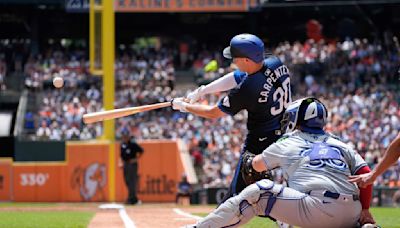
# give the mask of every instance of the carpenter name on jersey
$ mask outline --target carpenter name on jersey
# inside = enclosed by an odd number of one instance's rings
[[[234,115],[244,109],[248,111],[247,127],[250,135],[253,133],[259,136],[271,131],[280,129],[280,121],[284,112],[291,101],[289,70],[277,57],[273,56],[264,60],[264,65],[259,71],[253,74],[249,75],[243,72],[237,71],[234,72],[234,76],[238,86],[230,91],[228,95],[219,102],[218,107],[224,112],[230,115]]]
[[[285,65],[281,65],[276,69],[272,73],[271,69],[267,68],[264,73],[264,74],[267,78],[266,77],[266,82],[263,86],[264,90],[260,93],[260,97],[258,101],[258,102],[262,103],[263,102],[267,102],[271,89],[273,86],[281,76],[288,75],[289,75],[289,70]]]

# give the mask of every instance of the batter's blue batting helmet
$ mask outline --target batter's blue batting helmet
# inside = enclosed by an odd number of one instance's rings
[[[243,57],[248,58],[257,63],[259,63],[263,61],[264,57],[264,44],[262,40],[256,36],[251,34],[241,34],[233,37],[230,42],[230,46],[225,48],[223,52],[223,56],[226,58],[230,59],[238,57]]]
[[[323,128],[326,124],[328,112],[325,106],[322,102],[315,98],[310,97],[297,100],[291,103],[285,112],[283,118],[281,122],[282,131],[287,133],[293,131],[297,126],[301,130],[307,132],[319,134],[324,134]]]

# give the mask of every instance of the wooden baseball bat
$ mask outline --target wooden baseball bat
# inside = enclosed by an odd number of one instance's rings
[[[161,108],[171,106],[171,102],[161,102],[163,103],[159,103],[148,105],[146,105],[135,107],[116,109],[105,111],[96,112],[83,115],[83,121],[86,125],[87,124],[98,122],[100,121],[113,119],[127,116],[143,112]]]

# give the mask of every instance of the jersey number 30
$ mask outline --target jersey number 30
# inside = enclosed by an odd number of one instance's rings
[[[277,102],[277,106],[273,106],[271,109],[271,115],[275,115],[273,116],[280,114],[283,110],[287,108],[291,101],[290,81],[290,78],[288,77],[283,81],[282,86],[277,88],[273,95],[273,101],[274,103]]]

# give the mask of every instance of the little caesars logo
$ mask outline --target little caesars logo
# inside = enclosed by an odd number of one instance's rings
[[[105,201],[105,195],[103,189],[106,183],[106,165],[97,163],[93,163],[85,167],[81,167],[79,166],[75,168],[72,175],[71,182],[72,189],[78,188],[81,198],[85,201]]]

